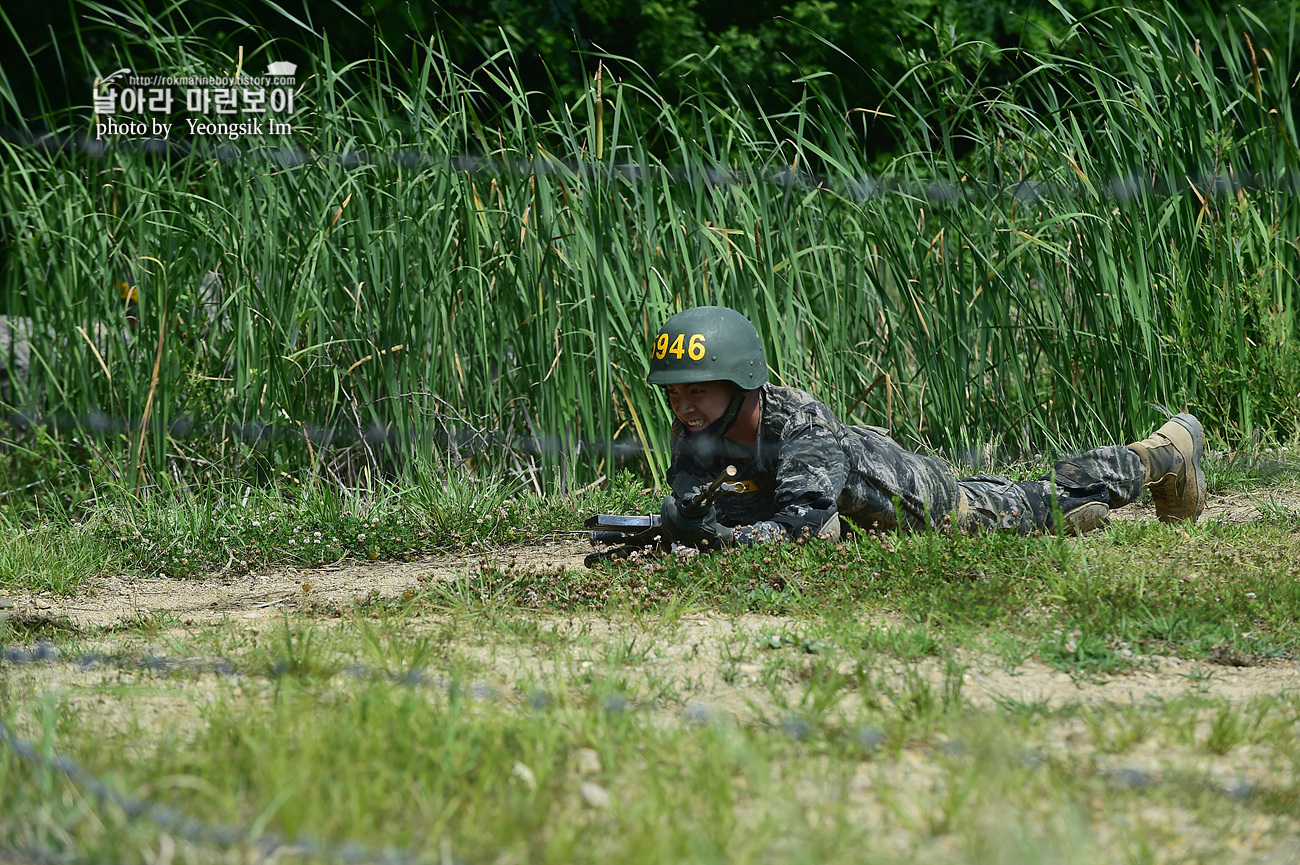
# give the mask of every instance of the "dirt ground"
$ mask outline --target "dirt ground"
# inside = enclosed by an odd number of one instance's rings
[[[82,630],[117,626],[150,617],[160,619],[175,618],[182,625],[204,625],[236,618],[255,620],[263,618],[280,619],[286,611],[305,608],[304,601],[341,605],[366,596],[395,597],[431,581],[451,580],[489,555],[514,561],[519,569],[582,569],[584,556],[592,550],[584,539],[575,536],[465,554],[429,557],[409,562],[347,563],[315,568],[284,568],[235,576],[219,575],[202,580],[155,578],[106,574],[93,580],[87,589],[72,597],[0,591],[0,611],[27,619],[61,622]],[[1259,516],[1252,495],[1213,498],[1201,519],[1244,523]],[[1136,503],[1112,513],[1114,520],[1154,519],[1154,510]],[[1282,505],[1300,509],[1300,493],[1288,494]]]
[[[432,581],[453,580],[489,555],[511,560],[519,569],[579,569],[590,548],[580,537],[545,540],[482,553],[425,558],[407,563],[347,563],[312,569],[291,568],[197,580],[104,575],[76,596],[0,594],[0,611],[30,621],[46,620],[90,635],[103,628],[147,622],[178,630],[234,622],[251,631],[278,625],[285,616],[315,608],[345,606],[360,598],[392,598]],[[1293,660],[1257,661],[1253,659],[1221,658],[1217,663],[1153,657],[1149,666],[1100,681],[1081,681],[1030,658],[1011,670],[991,659],[971,658],[963,693],[976,704],[1005,699],[1051,703],[1104,701],[1125,703],[1170,698],[1193,691],[1235,699],[1300,689],[1300,666]],[[754,662],[727,665],[724,659],[736,641],[800,629],[800,620],[761,616],[726,617],[708,613],[686,615],[675,630],[646,651],[658,675],[673,675],[696,684],[699,698],[723,711],[753,702],[747,691],[763,674]],[[1202,520],[1243,521],[1259,514],[1247,496],[1213,499]],[[499,670],[549,667],[559,660],[493,649],[490,653]],[[592,616],[580,623],[588,640],[600,643],[600,631],[622,629],[624,625]],[[1120,519],[1153,518],[1149,508],[1129,507],[1115,515]],[[562,629],[578,626],[562,617],[553,617],[546,626]],[[682,646],[693,647],[688,660]]]
[[[797,725],[798,704],[817,665],[836,657],[833,647],[823,658],[772,636],[805,634],[815,624],[806,619],[695,611],[664,623],[594,614],[570,615],[527,613],[523,640],[504,632],[456,642],[455,652],[476,673],[470,692],[527,707],[536,688],[612,674],[658,723],[753,722]],[[347,563],[312,569],[289,568],[196,580],[103,575],[74,597],[0,592],[0,612],[31,622],[45,621],[78,633],[89,651],[163,656],[197,630],[234,628],[264,638],[290,617],[349,607],[354,600],[394,599],[434,581],[451,581],[495,557],[520,569],[580,569],[590,546],[574,536],[464,555],[433,557],[406,563]],[[1016,665],[994,655],[971,650],[958,654],[962,698],[977,710],[1012,704],[1050,709],[1081,704],[1085,712],[1055,719],[1043,753],[1093,761],[1097,774],[1122,787],[1156,784],[1159,778],[1201,777],[1229,798],[1293,781],[1296,768],[1279,767],[1266,748],[1243,744],[1224,756],[1208,756],[1192,745],[1173,748],[1154,735],[1119,753],[1108,753],[1097,741],[1096,718],[1123,718],[1122,706],[1161,705],[1189,695],[1242,702],[1254,697],[1300,692],[1298,661],[1224,657],[1210,661],[1151,656],[1135,669],[1103,678],[1072,677],[1030,656]],[[222,692],[218,673],[183,678],[166,691],[119,691],[124,674],[108,665],[81,665],[69,656],[47,663],[8,665],[5,673],[19,690],[62,694],[68,705],[118,722],[120,728],[170,730],[200,723],[201,708]],[[1253,815],[1248,830],[1225,840],[1199,824],[1195,810],[1162,802],[1144,804],[1141,819],[1161,829],[1170,849],[1233,849],[1230,861],[1291,862],[1300,854],[1300,825],[1290,816]],[[873,790],[884,780],[887,789],[924,791],[940,777],[945,744],[907,743],[896,761],[862,762],[849,796],[901,851],[917,842],[896,826],[890,830]],[[871,674],[888,689],[919,673],[938,694],[946,685],[944,663],[930,658],[912,662],[910,673],[898,661],[883,656]],[[1214,500],[1203,519],[1248,521],[1259,515],[1248,496]],[[400,624],[415,634],[448,626],[450,616],[426,616]],[[811,779],[795,783],[795,796],[816,803],[823,794]],[[1128,837],[1105,819],[1096,826],[1098,845],[1108,850],[1108,833]],[[1208,740],[1212,709],[1197,719],[1196,743]],[[1115,516],[1120,519],[1153,519],[1151,510],[1131,506]],[[875,627],[903,624],[872,620]],[[1178,857],[1158,861],[1202,861]],[[535,638],[550,631],[557,639]],[[853,723],[848,715],[832,723]]]
[[[345,605],[368,596],[396,597],[429,581],[448,581],[476,565],[486,554],[515,559],[521,568],[583,568],[583,558],[591,549],[585,541],[561,540],[514,546],[487,553],[430,557],[409,562],[345,563],[317,568],[284,568],[238,575],[215,576],[200,580],[108,575],[95,579],[86,590],[72,597],[9,594],[10,613],[29,619],[46,619],[84,630],[117,626],[152,617],[163,621],[173,619],[185,626],[212,624],[232,620],[280,620],[286,612],[308,609],[311,605]]]

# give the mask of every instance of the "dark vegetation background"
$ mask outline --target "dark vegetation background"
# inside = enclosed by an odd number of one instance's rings
[[[472,70],[509,47],[517,64],[513,67],[537,114],[554,107],[555,99],[577,99],[602,59],[615,79],[629,75],[628,63],[652,78],[667,102],[680,101],[706,90],[744,92],[757,113],[780,113],[800,98],[810,77],[848,106],[872,108],[884,98],[881,82],[893,82],[925,60],[943,55],[956,66],[953,75],[981,87],[1005,87],[1035,68],[1018,49],[1044,52],[1067,31],[1066,17],[1082,18],[1105,5],[1094,0],[795,0],[576,0],[492,0],[488,2],[425,3],[379,0],[363,3],[283,3],[287,16],[262,6],[231,2],[227,21],[206,20],[199,34],[217,44],[256,46],[268,36],[300,42],[304,28],[328,37],[334,68],[374,56],[380,40],[400,56],[414,42],[436,41],[459,67]],[[93,75],[76,52],[59,51],[60,40],[82,39],[107,69],[114,39],[104,28],[85,28],[78,4],[9,0],[4,4],[5,32],[0,35],[0,66],[20,104],[0,106],[10,122],[15,112],[34,119],[41,111],[35,83],[39,81],[54,105],[85,109]],[[1147,11],[1173,9],[1190,19],[1222,20],[1240,5],[1227,0],[1124,3],[1126,7]],[[1267,49],[1271,34],[1285,33],[1290,7],[1285,2],[1245,4],[1264,25],[1255,41]],[[865,127],[862,144],[873,156],[888,156],[899,144],[884,125]],[[144,11],[160,20],[174,21],[175,3],[147,0],[116,5]]]

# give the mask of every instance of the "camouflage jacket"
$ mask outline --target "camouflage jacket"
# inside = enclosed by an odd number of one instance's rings
[[[674,421],[671,436],[672,460],[666,480],[680,494],[712,480],[728,465],[735,465],[747,491],[720,495],[716,501],[719,523],[737,528],[736,538],[741,544],[814,534],[838,512],[865,527],[894,528],[900,514],[909,528],[933,528],[957,506],[957,481],[942,460],[909,452],[871,428],[843,424],[829,408],[807,393],[794,388],[765,384],[760,389],[760,417],[756,444],[751,448],[725,438],[688,433],[682,423]]]

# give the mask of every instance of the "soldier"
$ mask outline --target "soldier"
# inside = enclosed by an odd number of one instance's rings
[[[666,480],[675,493],[664,500],[660,517],[666,538],[700,548],[841,535],[840,516],[863,528],[945,529],[982,530],[1085,532],[1103,525],[1111,509],[1131,503],[1148,487],[1161,521],[1196,520],[1205,507],[1206,485],[1201,465],[1205,437],[1200,423],[1191,414],[1178,414],[1148,438],[1127,446],[1105,446],[1055,464],[1051,475],[1024,483],[986,475],[958,480],[941,459],[909,452],[875,428],[843,424],[825,405],[799,389],[770,384],[763,349],[754,327],[743,315],[725,307],[695,307],[671,317],[652,343],[648,381],[663,388],[676,418],[671,433],[671,463]],[[729,465],[736,466],[739,491],[717,497],[707,508],[691,507],[690,496]],[[1057,526],[1052,504],[1057,504],[1065,525]]]
[[[18,396],[28,380],[31,362],[31,350],[35,328],[31,317],[0,315],[0,405],[11,405],[19,401]]]

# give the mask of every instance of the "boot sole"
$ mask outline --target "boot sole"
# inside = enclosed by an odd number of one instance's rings
[[[1076,536],[1091,532],[1108,526],[1110,509],[1105,503],[1093,502],[1081,506],[1063,515],[1064,525],[1050,529],[1054,534],[1072,536]]]

